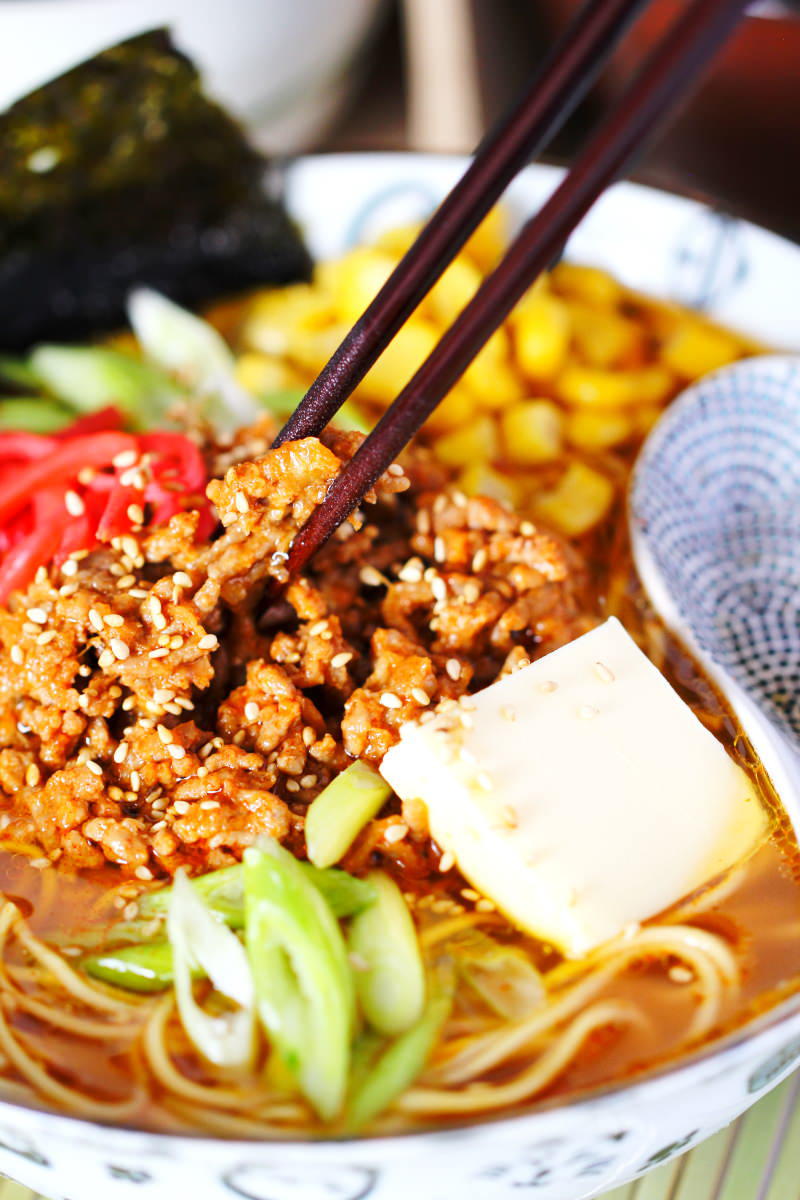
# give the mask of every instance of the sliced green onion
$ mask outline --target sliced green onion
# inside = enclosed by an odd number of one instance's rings
[[[258,415],[258,408],[253,399],[236,381],[234,356],[220,333],[208,322],[183,308],[154,290],[146,288],[136,288],[128,299],[128,313],[132,328],[146,356],[165,371],[176,375],[189,390],[208,398],[207,415],[222,427],[229,430],[254,421]]]
[[[305,831],[307,851],[310,861],[318,867],[329,867],[341,859],[365,825],[379,812],[391,794],[391,790],[377,771],[362,761],[356,761],[335,778],[311,803],[306,814]]]
[[[18,430],[40,434],[47,434],[60,430],[75,420],[74,412],[52,400],[36,397],[0,398],[0,430]]]
[[[56,397],[67,402],[80,412],[89,412],[112,404],[122,410],[132,423],[142,428],[162,422],[166,410],[182,393],[163,372],[126,354],[104,347],[43,345],[33,351],[30,361],[35,372]]]
[[[355,997],[345,944],[336,918],[291,853],[272,840],[245,850],[246,943],[254,978],[258,1012],[267,1031],[284,1059],[296,1072],[301,1091],[323,1119],[330,1120],[340,1111],[345,1095],[350,1059],[350,1041],[355,1018]]]
[[[7,383],[17,385],[21,391],[38,393],[41,389],[41,381],[36,374],[25,360],[5,355],[0,355],[0,378]]]
[[[138,901],[140,916],[103,931],[102,936],[118,943],[118,947],[85,957],[81,964],[90,975],[125,989],[142,992],[163,990],[173,983],[172,949],[168,943],[148,940],[160,934],[172,899],[173,887],[165,887],[141,896]],[[192,887],[217,918],[233,929],[243,928],[245,922],[244,869],[242,863],[190,879]],[[301,861],[299,867],[325,900],[337,918],[358,914],[375,901],[375,891],[372,884],[335,868],[321,870]],[[197,969],[194,977],[201,978],[205,973]]]
[[[174,979],[172,946],[166,942],[154,942],[107,951],[84,958],[81,962],[82,968],[92,977],[126,990],[147,993],[163,991],[171,985]],[[193,975],[199,976],[200,972],[196,970]]]
[[[398,887],[388,875],[380,871],[373,871],[368,878],[376,893],[376,902],[352,920],[348,940],[355,972],[356,991],[364,1014],[371,1026],[380,1033],[391,1037],[403,1033],[420,1019],[425,1004],[425,973],[416,930],[407,905]]]
[[[452,1006],[452,979],[437,974],[430,981],[430,998],[419,1021],[392,1043],[380,1057],[361,1084],[354,1089],[347,1107],[347,1127],[355,1132],[391,1105],[416,1079],[423,1069],[435,1045]]]
[[[370,883],[337,868],[320,869],[309,863],[299,862],[300,869],[328,903],[336,917],[349,917],[362,911],[375,901],[375,891]],[[244,890],[244,869],[241,863],[190,879],[191,884],[209,907],[232,928],[243,927],[245,913]],[[138,901],[141,917],[146,921],[159,914],[167,913],[171,888],[162,888],[142,895]]]
[[[546,991],[542,976],[522,949],[498,942],[480,930],[470,929],[448,941],[448,948],[462,977],[480,996],[486,1005],[500,1017],[510,1020],[520,1020],[529,1015],[545,1001]]]
[[[247,956],[239,938],[211,913],[182,872],[178,872],[174,880],[167,921],[167,928],[173,959],[175,993],[179,1016],[187,1034],[199,1052],[214,1065],[232,1069],[248,1067],[255,1055],[255,1001],[253,983]],[[212,1016],[197,1003],[193,991],[193,974],[199,970],[206,972],[215,990],[238,1006],[235,1011]]]
[[[278,419],[284,420],[290,416],[303,398],[305,392],[301,389],[294,388],[275,391],[263,394],[258,397],[260,403]],[[354,431],[366,434],[370,432],[373,424],[367,419],[357,403],[352,400],[346,400],[339,408],[332,422],[335,427],[347,431]]]

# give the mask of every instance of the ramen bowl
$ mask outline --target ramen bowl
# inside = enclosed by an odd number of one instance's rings
[[[701,1141],[741,1113],[800,1063],[800,996],[792,997],[716,1041],[621,1083],[600,1087],[567,1101],[544,1101],[530,1111],[389,1137],[326,1140],[248,1141],[151,1133],[69,1118],[0,1101],[0,1171],[50,1196],[159,1198],[188,1190],[200,1200],[242,1197],[246,1200],[399,1200],[413,1191],[423,1200],[443,1200],[459,1193],[476,1200],[502,1200],[525,1189],[548,1200],[581,1200],[642,1174]],[[623,184],[604,197],[569,244],[570,258],[607,268],[633,288],[704,309],[715,318],[788,350],[799,348],[792,303],[800,276],[800,250],[751,226],[731,221],[696,204]],[[422,216],[439,200],[464,167],[458,160],[376,155],[314,158],[295,163],[287,174],[287,201],[318,257],[331,256],[396,224]],[[701,659],[733,706],[793,822],[800,803],[800,765],[776,726],[700,645]],[[532,168],[514,183],[509,202],[513,216],[523,217],[546,197],[560,177],[554,169]],[[676,609],[667,613],[675,632],[691,643],[694,614]]]

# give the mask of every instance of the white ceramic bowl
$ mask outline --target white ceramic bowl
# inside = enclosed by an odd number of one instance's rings
[[[248,121],[258,141],[273,153],[295,153],[313,144],[333,121],[357,77],[355,67],[386,0],[224,0],[56,0],[0,0],[0,44],[3,48],[3,70],[0,74],[0,111],[32,89],[118,41],[159,26],[169,26],[178,47],[187,53],[202,71],[205,87],[232,111]]]
[[[600,1089],[576,1103],[544,1105],[530,1114],[490,1120],[447,1131],[354,1141],[291,1143],[228,1142],[206,1138],[183,1138],[109,1128],[0,1102],[0,1171],[53,1197],[67,1195],[86,1200],[152,1200],[183,1195],[205,1200],[406,1200],[410,1194],[420,1200],[507,1200],[525,1190],[543,1200],[583,1200],[644,1172],[702,1140],[743,1111],[800,1063],[800,995],[730,1035],[669,1067],[652,1071],[632,1085]],[[800,288],[800,250],[758,229],[714,213],[693,203],[627,184],[610,191],[585,221],[568,248],[572,258],[608,267],[633,287],[705,308],[716,317],[790,350],[800,348],[796,298]],[[288,206],[301,221],[315,255],[333,255],[361,237],[429,210],[463,169],[463,161],[406,155],[312,157],[294,164],[288,175]],[[786,754],[773,727],[737,694],[743,722],[793,817],[797,819],[800,790],[798,759]],[[515,214],[529,213],[556,184],[558,171],[532,167],[514,185],[509,200]]]

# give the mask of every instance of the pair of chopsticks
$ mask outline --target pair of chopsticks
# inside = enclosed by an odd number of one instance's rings
[[[642,146],[699,77],[702,68],[732,31],[749,0],[691,0],[594,134],[555,192],[524,226],[506,253],[331,486],[326,497],[294,539],[286,565],[289,574],[299,569],[349,515],[416,432],[532,283],[559,256],[567,239],[600,194],[625,172]],[[276,444],[320,433],[523,165],[544,146],[580,100],[626,29],[651,0],[589,0],[553,51],[529,92],[479,147],[470,166],[332,356],[278,436]]]

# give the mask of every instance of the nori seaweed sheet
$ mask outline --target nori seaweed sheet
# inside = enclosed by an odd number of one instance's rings
[[[311,261],[300,237],[281,205],[264,193],[265,159],[250,146],[236,121],[203,94],[198,74],[191,61],[174,47],[167,30],[153,30],[111,47],[19,100],[0,117],[0,349],[19,350],[43,340],[80,340],[124,324],[124,301],[133,284],[147,284],[190,306],[260,284],[280,284],[310,277]]]

